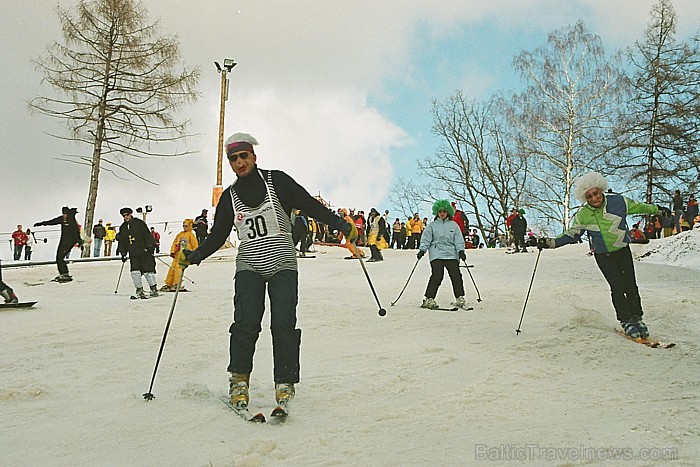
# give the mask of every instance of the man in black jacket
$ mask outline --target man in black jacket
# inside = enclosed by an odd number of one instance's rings
[[[136,289],[135,295],[130,297],[134,299],[139,298],[144,299],[148,298],[144,292],[142,282],[143,275],[150,288],[150,296],[155,297],[159,296],[157,288],[156,270],[154,254],[155,246],[155,241],[145,222],[133,216],[132,208],[124,207],[120,211],[124,221],[120,228],[116,238],[118,242],[117,253],[122,256],[122,262],[126,261],[128,253],[130,260],[130,269],[133,282]]]
[[[75,217],[78,209],[65,206],[62,209],[62,215],[52,219],[35,223],[33,227],[53,225],[61,225],[61,235],[56,254],[56,262],[59,274],[53,281],[64,283],[72,281],[65,259],[73,247],[77,244],[81,246],[83,242],[80,235],[80,231]]]
[[[294,395],[294,386],[299,380],[299,352],[301,340],[301,330],[296,328],[296,307],[298,300],[297,256],[292,238],[291,211],[296,208],[333,229],[341,230],[350,242],[358,236],[354,225],[337,216],[325,207],[283,171],[259,169],[253,146],[258,144],[254,137],[245,133],[236,133],[226,140],[225,147],[230,166],[237,176],[237,180],[223,192],[218,203],[213,227],[205,241],[195,251],[183,250],[178,258],[181,265],[198,264],[221,247],[235,225],[239,241],[234,286],[234,320],[230,327],[230,362],[227,369],[231,373],[229,393],[231,404],[242,409],[247,407],[249,382],[256,342],[259,336],[265,305],[266,287],[270,300],[270,323],[273,345],[275,395],[279,406],[285,406]]]
[[[527,253],[525,242],[525,236],[527,229],[527,222],[524,216],[525,212],[523,209],[519,209],[516,215],[511,222],[511,229],[513,233],[514,240],[515,246],[515,252],[520,252]]]

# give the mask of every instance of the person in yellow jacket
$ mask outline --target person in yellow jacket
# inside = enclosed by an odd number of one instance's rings
[[[424,228],[423,223],[419,217],[418,213],[415,213],[413,219],[411,219],[410,224],[411,237],[409,249],[414,249],[418,248],[420,244],[421,235]],[[409,226],[407,223],[407,231],[409,230]]]
[[[112,225],[111,222],[107,222],[105,227],[104,248],[104,256],[111,256],[112,249],[112,245],[116,238],[117,233],[115,229]]]
[[[184,240],[187,242],[184,248],[191,251],[197,249],[199,244],[193,230],[194,220],[189,218],[183,221],[183,231],[177,234],[171,246],[170,255],[172,258],[176,258],[181,248],[180,242]],[[173,260],[165,280],[165,284],[161,289],[161,291],[175,292],[180,279],[180,274],[182,273],[182,269],[177,260]],[[185,291],[184,287],[181,287],[180,291]]]
[[[387,225],[385,219],[381,216],[375,208],[372,208],[368,217],[369,231],[368,243],[370,247],[371,257],[367,262],[376,262],[383,261],[383,256],[380,251],[388,247],[385,237],[387,230]]]

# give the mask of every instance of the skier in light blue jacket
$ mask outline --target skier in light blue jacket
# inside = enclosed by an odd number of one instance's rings
[[[421,307],[431,309],[440,308],[435,299],[438,289],[444,277],[444,272],[446,268],[450,277],[455,298],[454,306],[465,308],[464,288],[459,265],[459,259],[466,261],[465,243],[458,224],[452,220],[454,213],[454,209],[448,200],[441,199],[436,201],[432,207],[432,212],[436,216],[434,221],[428,224],[421,237],[419,249],[417,256],[420,260],[428,250],[431,268],[431,276],[429,280]]]

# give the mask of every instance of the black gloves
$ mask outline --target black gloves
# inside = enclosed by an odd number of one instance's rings
[[[466,254],[464,250],[460,250],[458,256],[459,254],[459,259],[466,262]]]
[[[341,225],[339,229],[343,234],[348,242],[353,242],[357,238],[358,234],[356,226],[352,223],[345,221],[344,225]]]
[[[425,254],[425,251],[419,250],[417,254],[417,257],[419,261]]]
[[[183,249],[178,253],[177,258],[178,264],[183,268],[185,268],[192,264],[196,265],[200,264],[202,260],[201,255],[198,251],[194,251],[186,249]]]
[[[121,256],[121,260],[123,263],[127,261],[127,256],[128,255],[124,254]]]

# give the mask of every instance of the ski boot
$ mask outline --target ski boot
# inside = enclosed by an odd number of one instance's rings
[[[156,285],[152,285],[151,287],[150,285],[150,297],[157,297],[161,294],[158,293],[158,290]]]
[[[435,298],[431,298],[425,297],[420,308],[433,309],[439,308],[439,306],[434,299]]]
[[[294,398],[295,392],[295,388],[293,383],[275,383],[275,398],[279,406],[287,406],[290,400]]]
[[[229,394],[230,402],[234,407],[241,408],[246,408],[249,401],[249,386],[250,374],[231,373],[229,379]]]
[[[466,302],[464,296],[461,296],[456,298],[455,302],[454,302],[451,304],[460,308],[465,308],[466,306]]]
[[[61,283],[69,282],[72,281],[72,276],[66,273],[67,274],[60,274],[53,279],[53,281]]]
[[[641,337],[640,330],[637,325],[637,322],[633,321],[626,321],[620,323],[626,335],[631,338],[634,339]]]
[[[645,323],[639,319],[635,324],[639,332],[640,336],[640,337],[645,339],[649,337],[649,332],[647,327]]]
[[[145,299],[149,298],[145,295],[143,288],[137,288],[135,293],[136,294],[131,297],[133,299]]]
[[[8,287],[7,289],[3,290],[0,294],[4,299],[5,303],[18,303],[19,301],[16,295],[12,289]]]
[[[175,288],[170,286],[166,284],[160,288],[160,291],[163,292],[171,292],[175,290]]]

